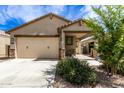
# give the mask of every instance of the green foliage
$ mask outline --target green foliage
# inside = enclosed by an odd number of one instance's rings
[[[80,85],[85,84],[91,84],[96,82],[96,75],[94,69],[91,68],[86,61],[81,61],[75,58],[66,58],[62,60],[57,64],[56,71],[57,74],[62,76],[68,81],[75,84],[82,84]]]
[[[122,75],[124,75],[124,61],[120,63],[118,69],[118,73]]]
[[[88,22],[87,20],[87,25],[92,29],[93,33],[94,36],[97,41],[98,44],[97,51],[100,55],[100,57],[108,70],[108,67],[110,67],[111,71],[112,74],[115,74],[117,72],[118,66],[121,60],[124,56],[124,20],[124,6],[102,6],[95,8],[96,7],[92,7],[93,10],[97,16],[98,17],[93,18],[89,18]]]

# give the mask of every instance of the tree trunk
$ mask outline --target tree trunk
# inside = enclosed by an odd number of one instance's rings
[[[109,67],[110,66],[106,65],[107,75],[109,75]]]

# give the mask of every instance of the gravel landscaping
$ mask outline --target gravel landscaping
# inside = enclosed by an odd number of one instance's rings
[[[99,67],[95,67],[96,73],[97,75],[97,79],[98,83],[94,86],[84,85],[86,86],[74,85],[66,81],[62,78],[60,76],[56,76],[55,81],[52,85],[54,86],[52,87],[59,88],[124,88],[124,76],[119,75],[109,76],[107,74],[104,70],[105,69],[100,69]]]
[[[124,88],[124,76],[119,75],[115,75],[111,77],[112,76],[108,76],[106,72],[102,69],[96,68],[96,72],[98,77],[98,83],[94,86],[84,85],[86,86],[74,85],[66,81],[62,78],[58,76],[56,76],[55,80],[56,81],[52,84],[54,88]]]
[[[106,72],[103,68],[100,68],[101,64],[102,65],[101,63],[97,61],[93,58],[83,55],[77,55],[76,58],[78,58],[82,60],[87,60],[87,61],[91,67],[95,68],[95,69],[97,76],[97,84],[92,86],[87,85],[83,86],[78,85],[74,85],[66,81],[61,77],[56,75],[55,80],[55,81],[56,82],[52,83],[53,87],[58,88],[92,88],[90,87],[97,88],[124,88],[124,76],[118,74],[113,76],[108,76]]]

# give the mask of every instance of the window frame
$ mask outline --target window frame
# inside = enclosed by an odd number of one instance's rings
[[[68,45],[73,45],[73,36],[66,36],[65,39],[65,44]],[[69,40],[70,40],[70,41],[69,42]]]

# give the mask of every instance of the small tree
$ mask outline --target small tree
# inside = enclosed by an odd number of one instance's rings
[[[118,66],[124,56],[124,7],[122,6],[102,6],[95,8],[96,7],[92,7],[92,9],[95,13],[98,16],[94,18],[89,18],[87,22],[87,25],[93,30],[93,34],[98,42],[97,52],[100,54],[100,57],[102,61],[105,65],[109,74],[109,71],[112,75],[117,73]]]

